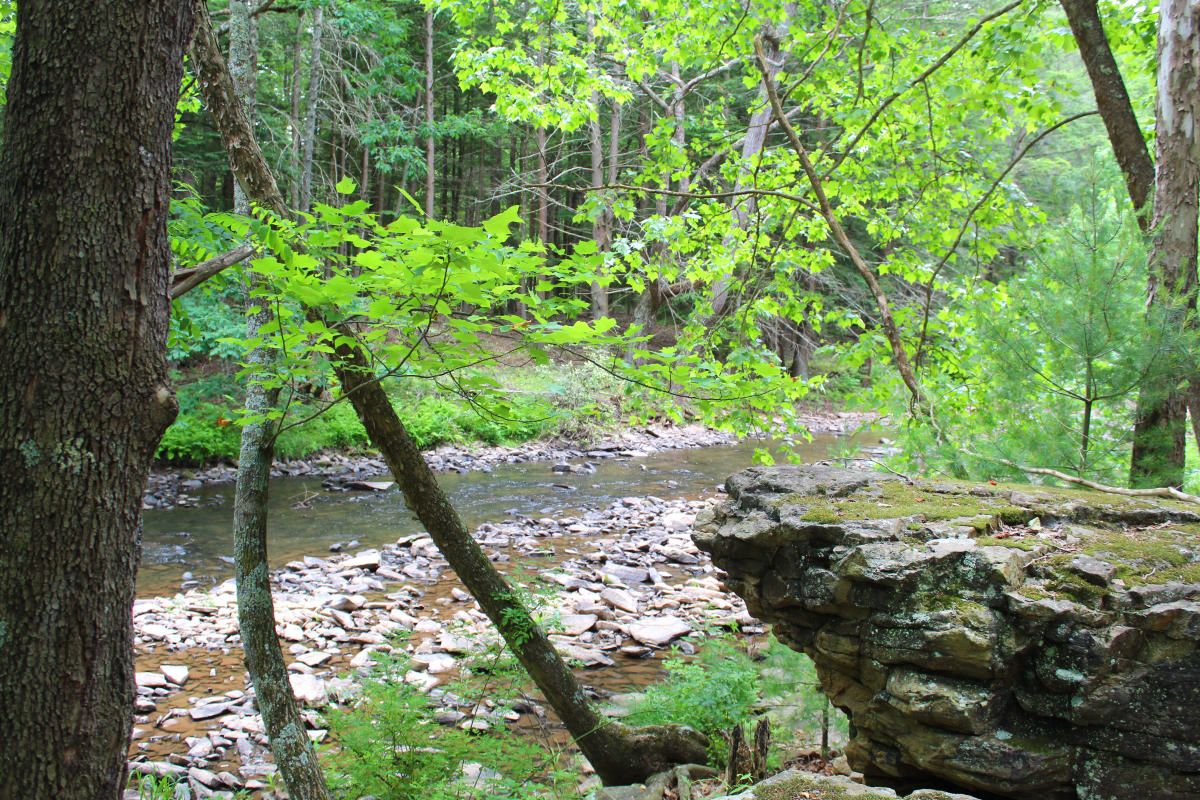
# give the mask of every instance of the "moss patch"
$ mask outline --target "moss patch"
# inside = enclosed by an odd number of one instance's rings
[[[962,485],[953,483],[937,484],[912,484],[896,480],[867,486],[843,497],[826,498],[810,495],[788,495],[779,500],[779,506],[801,506],[804,510],[801,520],[822,524],[833,524],[849,520],[874,520],[919,516],[927,522],[944,522],[957,520],[981,534],[993,528],[998,520],[1010,524],[1022,524],[1036,515],[1033,511],[1013,505],[1004,497],[989,493],[971,493]]]
[[[1175,581],[1189,583],[1200,582],[1200,525],[1192,525],[1111,530],[1094,528],[1081,544],[1079,552],[1107,561],[1116,567],[1116,576],[1130,586],[1165,583]],[[1074,554],[1063,553],[1048,559],[1049,565],[1057,572],[1065,572]]]

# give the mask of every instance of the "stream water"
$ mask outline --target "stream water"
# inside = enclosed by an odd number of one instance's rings
[[[495,466],[490,472],[439,473],[439,480],[468,527],[520,515],[561,517],[608,505],[615,499],[629,496],[692,497],[713,492],[731,474],[752,465],[754,448],[765,446],[761,441],[664,451],[643,458],[597,461],[594,474],[555,474],[547,462]],[[395,488],[379,493],[329,493],[322,490],[319,478],[291,478],[272,481],[269,537],[273,568],[306,555],[326,555],[331,546],[356,542],[362,547],[381,545],[424,530]],[[175,594],[185,581],[197,581],[201,587],[232,577],[232,485],[194,491],[200,506],[144,511],[143,553],[138,582],[139,597]],[[845,437],[816,434],[811,442],[792,445],[794,454],[806,462],[828,458],[833,447],[846,444]]]

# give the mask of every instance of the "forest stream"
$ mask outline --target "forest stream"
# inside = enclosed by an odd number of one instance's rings
[[[598,698],[638,690],[662,676],[661,659],[672,640],[687,653],[695,650],[686,637],[708,625],[737,625],[746,636],[766,633],[736,596],[724,593],[708,557],[691,546],[690,529],[696,510],[717,497],[725,477],[751,464],[757,442],[660,451],[645,457],[586,462],[585,472],[556,472],[549,462],[495,465],[488,470],[438,475],[469,528],[509,576],[540,574],[574,590],[560,646],[583,665],[578,674]],[[285,478],[272,481],[270,548],[276,575],[276,614],[293,680],[317,695],[300,699],[317,708],[347,687],[343,677],[365,664],[365,650],[388,649],[380,632],[413,631],[407,650],[424,664],[408,677],[434,696],[463,653],[454,638],[485,632],[488,625],[429,542],[395,486],[379,492],[324,492],[320,478]],[[184,778],[210,791],[264,790],[272,768],[237,644],[231,554],[232,486],[193,490],[193,506],[147,511],[136,609],[139,710],[129,755],[135,771]],[[847,437],[820,434],[793,449],[806,463],[825,459],[848,443]],[[481,717],[490,725],[538,726],[540,715],[498,709]],[[441,713],[461,719],[448,692]],[[318,717],[307,711],[315,738],[325,737]],[[666,619],[679,628],[665,634],[654,626]]]

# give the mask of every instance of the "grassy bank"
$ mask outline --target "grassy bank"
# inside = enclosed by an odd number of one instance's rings
[[[492,369],[486,374],[500,385],[493,400],[462,395],[428,380],[407,379],[390,382],[389,394],[408,430],[423,450],[446,444],[517,444],[534,439],[565,435],[583,440],[635,415],[655,412],[645,394],[628,392],[625,385],[591,364],[550,364],[546,366]],[[236,459],[240,440],[239,407],[242,390],[230,369],[216,363],[204,371],[176,376],[180,413],[156,452],[161,465],[193,466]],[[276,443],[276,457],[284,460],[301,458],[325,449],[351,450],[368,447],[367,436],[349,403],[336,403],[317,416],[312,415],[328,404],[307,398],[292,400],[288,425]],[[289,424],[312,416],[301,425]]]

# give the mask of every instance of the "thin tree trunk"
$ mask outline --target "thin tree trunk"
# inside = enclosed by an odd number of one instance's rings
[[[759,93],[756,103],[756,108],[750,115],[746,134],[742,140],[741,165],[735,184],[734,191],[741,191],[753,178],[752,162],[761,156],[773,118],[773,113],[765,87]],[[788,34],[790,18],[795,11],[795,5],[789,2],[785,7],[787,15],[780,25],[770,27],[763,32],[763,45],[769,78],[773,81],[783,67],[783,60],[780,56],[782,44]],[[732,214],[733,224],[736,229],[747,230],[750,221],[757,212],[757,201],[753,195],[748,195],[740,205],[736,199]],[[721,315],[728,302],[731,277],[722,277],[715,282],[712,291],[712,305],[714,315]],[[727,239],[725,249],[729,250],[733,245],[732,239]]]
[[[273,453],[273,440],[269,422],[257,422],[243,426],[235,492],[233,533],[240,633],[246,662],[275,761],[293,800],[327,800],[329,794],[317,757],[299,714],[275,628],[275,618],[267,555],[268,483]],[[247,205],[251,201],[262,204],[281,217],[286,215],[281,196],[253,137],[249,105],[242,101],[252,94],[247,81],[238,86],[233,75],[246,75],[243,65],[247,55],[242,49],[250,38],[239,29],[250,22],[243,0],[233,0],[231,7],[231,68],[225,69],[205,5],[201,2],[192,59],[200,66],[200,84],[206,103],[216,118]],[[246,407],[251,415],[263,414],[274,405],[276,393],[268,393],[259,383],[251,382],[247,390]],[[255,337],[259,329],[273,318],[265,308],[247,318],[247,337]],[[262,364],[270,358],[266,351],[260,348],[248,353],[248,362]]]
[[[425,24],[425,100],[426,148],[425,207],[426,216],[433,219],[435,211],[435,149],[434,126],[434,22],[433,9],[427,11]]]
[[[132,609],[141,530],[141,505],[153,452],[179,408],[167,382],[171,141],[193,11],[192,0],[112,0],[105,4],[20,0],[0,157],[0,475],[0,715],[0,799],[9,800],[109,800],[123,793],[135,690]]]
[[[1149,305],[1164,314],[1171,330],[1185,326],[1196,308],[1197,269],[1198,191],[1200,184],[1200,143],[1195,126],[1200,123],[1200,6],[1191,0],[1160,0],[1156,110],[1156,162],[1150,267]],[[1179,375],[1172,368],[1158,372],[1152,384],[1144,386],[1138,397],[1130,477],[1131,487],[1183,485],[1187,396],[1178,386]],[[1193,394],[1200,380],[1190,375]]]
[[[316,126],[320,85],[320,75],[322,55],[322,39],[324,8],[319,5],[313,10],[309,71],[303,134],[303,148],[300,184],[300,211],[308,211],[312,204],[313,157],[316,138]]]
[[[596,112],[596,118],[589,121],[589,148],[592,188],[597,190],[604,185],[604,151],[599,118],[600,114],[601,100],[598,92],[592,92],[592,102]],[[593,223],[593,239],[600,253],[607,252],[611,235],[608,209],[606,207],[599,210]],[[598,319],[608,316],[609,308],[607,289],[598,278],[591,284],[591,314],[593,319]]]
[[[300,85],[302,50],[302,33],[304,29],[304,11],[297,13],[297,23],[293,48],[293,58],[290,93],[290,109],[289,124],[291,132],[291,144],[289,152],[289,206],[295,208],[299,206],[300,190],[300,159],[302,138],[301,127],[301,92]]]

